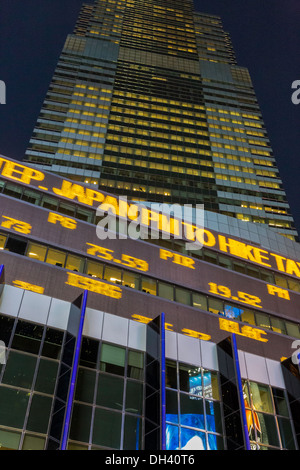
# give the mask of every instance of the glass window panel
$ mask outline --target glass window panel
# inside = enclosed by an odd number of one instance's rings
[[[205,397],[207,398],[211,398],[219,400],[220,399],[219,392],[219,388],[218,377],[217,372],[213,372],[208,370],[204,370],[203,373],[203,392]]]
[[[207,449],[210,450],[224,450],[224,441],[222,437],[220,436],[208,433],[207,435],[208,441],[208,445]]]
[[[57,266],[62,267],[64,267],[65,266],[66,254],[62,252],[57,250],[49,249],[47,254],[46,263]]]
[[[166,450],[177,450],[179,447],[179,428],[170,424],[166,424]]]
[[[46,331],[43,347],[42,352],[42,356],[49,357],[49,358],[58,359],[60,358],[61,350],[62,343],[64,334],[62,331],[53,329],[51,328],[47,328]]]
[[[203,295],[196,293],[192,293],[192,304],[193,306],[203,310],[207,310],[207,297],[204,295]]]
[[[242,322],[247,323],[252,325],[256,325],[255,319],[255,315],[253,311],[247,309],[243,309],[242,311],[241,309],[241,315],[240,317]]]
[[[297,324],[285,321],[285,325],[287,333],[287,335],[291,336],[295,338],[300,338],[300,334],[299,327]]]
[[[246,269],[246,265],[244,263],[240,263],[235,261],[233,263],[233,270],[237,272],[245,274]]]
[[[86,450],[90,450],[88,448],[88,446],[86,446],[70,442],[68,444],[67,450],[81,450],[79,451],[84,450],[82,451]]]
[[[286,289],[288,289],[288,286],[287,279],[283,277],[276,274],[275,275],[275,283],[276,285]]]
[[[160,282],[158,282],[158,296],[162,297],[169,300],[174,300],[174,289],[173,285],[170,285],[166,283]]]
[[[259,279],[260,277],[260,273],[259,269],[249,265],[247,267],[247,275],[252,277],[257,278]]]
[[[51,210],[55,210],[57,209],[58,201],[57,199],[48,197],[49,196],[43,196],[41,206]]]
[[[2,316],[0,314],[0,340],[2,340],[5,344],[7,347],[9,342],[11,334],[14,324],[15,319],[4,316]]]
[[[274,399],[276,414],[282,415],[285,416],[289,416],[289,413],[287,403],[285,396],[284,390],[279,389],[275,388],[272,388],[273,395]]]
[[[42,245],[31,243],[28,244],[27,252],[27,256],[33,259],[38,260],[44,262],[45,260],[46,253],[47,249],[48,248]]]
[[[248,384],[246,380],[242,380],[243,392],[245,405],[246,407],[250,407],[251,406],[250,397],[248,386]]]
[[[6,184],[6,185],[3,191],[3,194],[5,194],[15,198],[21,198],[22,193],[23,189],[22,187],[11,184]]]
[[[84,259],[73,255],[69,255],[67,256],[66,267],[65,265],[66,268],[75,272],[79,272],[81,273],[83,272],[84,264]]]
[[[220,403],[213,401],[206,400],[205,402],[206,418],[206,427],[208,431],[216,432],[218,433],[222,433],[222,421],[221,414]]]
[[[3,250],[4,249],[7,238],[6,236],[0,234],[0,250]]]
[[[225,317],[232,319],[240,320],[241,314],[243,311],[243,310],[235,305],[230,304],[226,303],[224,306],[224,311]]]
[[[207,250],[203,250],[203,260],[211,263],[216,264],[218,263],[217,254],[209,251]]]
[[[143,410],[143,384],[138,382],[128,380],[127,382],[126,391],[126,400],[125,411],[132,413],[141,414],[142,414]]]
[[[286,334],[285,326],[285,322],[282,320],[278,318],[271,316],[270,319],[273,332],[274,331],[282,334]]]
[[[270,329],[271,328],[269,316],[265,314],[261,313],[257,313],[255,314],[256,320],[256,325],[261,327]]]
[[[190,252],[190,255],[199,259],[202,259],[203,257],[203,250],[201,249],[197,250],[192,250],[194,251]]]
[[[17,323],[16,330],[13,339],[11,347],[22,351],[31,353],[38,354],[40,348],[41,340],[44,328],[40,326],[19,320]]]
[[[212,298],[208,298],[209,312],[216,313],[214,314],[219,314],[224,312],[223,302],[219,300]]]
[[[85,405],[74,403],[71,420],[70,438],[75,440],[85,442],[89,442],[90,431],[92,415],[92,407]]]
[[[87,263],[86,272],[89,276],[94,277],[101,279],[103,278],[103,269],[104,265],[101,263],[97,262],[87,261]]]
[[[60,203],[59,206],[59,212],[66,215],[71,216],[71,217],[74,216],[75,210],[75,206],[69,205],[70,204]]]
[[[179,422],[178,411],[178,405],[177,392],[174,391],[166,390],[166,421],[173,423],[177,423]]]
[[[28,392],[16,389],[12,389],[7,387],[0,387],[0,422],[2,426],[6,426],[23,429],[23,425],[29,397]]]
[[[168,360],[166,362],[166,387],[177,389],[177,373],[176,362]]]
[[[257,431],[258,442],[274,446],[279,446],[278,434],[277,430],[274,416],[261,413],[257,413],[256,412],[259,424],[259,428]]]
[[[14,351],[10,351],[7,362],[3,378],[3,383],[11,385],[18,387],[30,389],[31,387],[37,359],[35,356],[30,356],[20,353]]]
[[[191,305],[191,294],[189,290],[181,288],[176,287],[175,290],[175,296],[176,302],[178,302],[187,305]]]
[[[26,251],[27,246],[27,242],[16,238],[11,236],[10,236],[7,241],[6,245],[5,250],[24,256]]]
[[[188,450],[207,450],[205,433],[191,429],[185,428],[181,428],[181,450],[187,449]]]
[[[23,441],[22,450],[44,450],[45,442],[45,438],[37,436],[26,434]]]
[[[139,289],[139,280],[140,278],[138,274],[126,272],[123,272],[123,276],[122,283],[123,286],[128,287],[135,289]]]
[[[122,414],[117,412],[105,410],[100,408],[96,408],[95,413],[93,432],[93,444],[101,446],[110,448],[119,449],[120,447],[121,424],[122,418]]]
[[[122,378],[104,374],[100,374],[99,376],[97,394],[96,403],[102,406],[115,409],[122,409],[123,405],[124,381]]]
[[[57,373],[58,369],[58,362],[53,361],[40,358],[40,360],[38,372],[35,384],[35,390],[44,393],[53,394],[55,386]]]
[[[204,418],[204,414],[203,399],[180,393],[180,420],[181,426],[187,426],[201,429],[205,429]]]
[[[273,413],[273,409],[271,395],[269,386],[253,382],[250,382],[250,390],[252,401],[253,406],[257,411],[261,411],[269,413]]]
[[[155,295],[157,294],[156,281],[156,280],[150,278],[142,277],[142,283],[141,287],[142,291],[150,294]]]
[[[270,272],[266,270],[260,269],[260,271],[261,279],[266,282],[268,282],[272,284],[274,284],[274,280],[273,273]]]
[[[94,371],[86,369],[80,367],[78,371],[77,382],[76,380],[75,400],[89,403],[93,403],[96,375]]]
[[[278,421],[282,445],[283,448],[286,449],[290,450],[294,450],[296,449],[294,440],[293,433],[290,421],[287,419],[278,417]]]
[[[133,416],[126,414],[125,417],[124,431],[124,435],[123,450],[140,450],[142,445],[142,418]]]
[[[96,340],[91,339],[86,337],[83,337],[80,356],[80,365],[91,368],[96,368],[98,355],[99,346],[99,342]]]
[[[201,368],[185,364],[179,364],[179,374],[180,390],[192,393],[196,395],[203,395],[202,383]]]
[[[21,433],[17,432],[10,431],[2,429],[0,429],[0,450],[17,450],[19,446],[21,435]]]
[[[27,190],[25,190],[23,194],[22,199],[23,200],[32,204],[38,205],[40,200],[41,195],[33,191]]]
[[[128,361],[127,376],[134,379],[141,380],[143,379],[144,359],[144,354],[140,352],[136,351],[131,351],[131,349],[128,353]]]
[[[79,208],[77,208],[76,217],[77,218],[84,221],[91,222],[92,222],[93,218],[93,213],[91,211],[87,211],[83,209]]]
[[[228,269],[232,269],[232,261],[231,259],[221,255],[220,254],[218,258],[219,260],[219,265],[223,267]]]
[[[122,272],[120,269],[108,266],[105,266],[104,275],[104,279],[110,282],[116,283],[117,284],[121,284],[122,282]]]
[[[31,403],[29,416],[27,424],[27,430],[46,434],[48,426],[50,415],[52,402],[52,398],[36,394],[34,394],[32,398],[32,402]]]
[[[288,281],[288,283],[289,289],[297,292],[300,292],[300,282],[297,280],[289,278]]]
[[[120,375],[124,375],[125,365],[125,349],[115,346],[108,344],[102,344],[101,357],[100,369],[107,372],[114,373]]]

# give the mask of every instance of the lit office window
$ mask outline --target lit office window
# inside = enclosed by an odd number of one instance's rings
[[[7,238],[6,236],[2,235],[0,235],[0,250],[3,250],[4,249]]]
[[[57,250],[49,249],[47,254],[46,263],[61,267],[64,267],[66,258],[66,254],[62,252]]]
[[[45,260],[46,253],[47,249],[45,246],[33,243],[29,243],[28,245],[27,252],[27,256],[33,259],[38,260],[44,262]]]

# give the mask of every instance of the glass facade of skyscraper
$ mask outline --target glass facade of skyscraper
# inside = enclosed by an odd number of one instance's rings
[[[67,37],[26,153],[27,161],[64,176],[135,200],[185,204],[204,204],[206,210],[221,213],[245,221],[264,224],[292,239],[298,237],[248,71],[237,65],[229,35],[224,32],[220,17],[194,12],[192,0],[97,0],[92,4],[83,6],[73,34]]]

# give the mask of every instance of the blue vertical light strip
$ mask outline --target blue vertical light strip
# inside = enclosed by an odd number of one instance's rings
[[[166,372],[165,349],[165,314],[162,312],[160,326],[161,330],[160,335],[161,333],[161,450],[166,450]]]
[[[71,379],[67,402],[66,407],[66,412],[65,416],[63,432],[62,437],[61,450],[66,450],[69,433],[70,427],[71,416],[77,376],[78,368],[82,337],[84,320],[85,316],[87,301],[87,297],[88,291],[84,291],[81,309],[80,321],[78,333],[76,341],[74,357]]]
[[[241,377],[239,360],[235,334],[233,332],[232,337],[232,341],[234,357],[236,373],[237,379],[238,391],[240,399],[240,403],[242,418],[242,423],[243,427],[246,450],[251,450],[248,429],[247,425],[246,414],[244,398],[243,394],[242,381]]]
[[[0,266],[0,281],[1,283],[1,279],[4,272],[4,266],[2,263]]]

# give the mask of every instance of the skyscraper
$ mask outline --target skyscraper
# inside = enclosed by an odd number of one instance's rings
[[[159,450],[234,450],[300,450],[300,374],[298,345],[300,338],[300,248],[289,211],[247,70],[236,65],[230,41],[216,16],[194,13],[190,0],[97,0],[83,6],[73,34],[68,36],[27,151],[27,162],[22,163],[0,154],[0,449],[41,450],[110,450],[109,458],[118,456],[117,451],[150,450],[154,458]],[[205,204],[204,226],[156,211],[151,202]],[[123,218],[117,225],[98,229],[109,207]],[[142,227],[148,237],[125,237],[122,228]],[[202,249],[191,249],[194,241],[202,242]],[[185,452],[172,463],[184,462]],[[151,238],[153,221],[157,238]],[[129,196],[126,204],[118,195]],[[175,235],[184,226],[181,238]]]
[[[292,218],[248,70],[237,65],[229,35],[224,32],[220,17],[194,12],[192,0],[97,0],[83,6],[74,32],[67,37],[26,153],[26,160],[44,169],[135,200],[185,204],[204,204],[206,210],[220,213],[245,221],[264,224],[293,239],[297,237]]]

